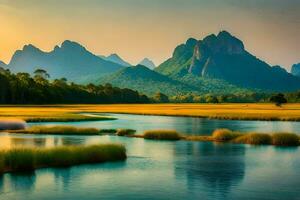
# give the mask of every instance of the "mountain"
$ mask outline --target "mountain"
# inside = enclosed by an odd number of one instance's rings
[[[3,62],[0,60],[0,67],[4,69],[7,68],[7,65]]]
[[[115,63],[116,63],[125,67],[133,66],[131,64],[123,60],[119,55],[115,54],[112,54],[106,57],[107,56],[98,56],[101,58],[107,61],[109,61]]]
[[[243,88],[258,89],[266,91],[292,91],[300,88],[300,79],[290,74],[278,66],[272,67],[266,63],[260,60],[245,50],[243,42],[226,31],[222,31],[217,35],[212,34],[199,41],[193,38],[188,39],[186,43],[182,44],[175,48],[172,57],[163,63],[154,70],[157,72],[171,77],[176,76],[183,76],[187,74],[192,74],[196,76],[201,77],[223,80],[229,83]]]
[[[291,73],[295,76],[300,77],[300,63],[296,64],[294,64],[291,69]]]
[[[154,69],[156,67],[154,63],[149,59],[148,58],[144,58],[138,65],[142,65],[148,67],[150,69]]]
[[[124,67],[123,66],[103,59],[93,54],[84,47],[78,43],[66,40],[60,46],[56,46],[53,50],[49,52],[45,52],[32,45],[25,45],[22,50],[17,50],[14,54],[8,66],[12,72],[27,72],[32,74],[36,69],[41,68],[46,70],[51,76],[51,78],[59,78],[64,77],[71,81],[78,82],[82,82],[91,80],[96,77],[102,76],[116,71]]]
[[[142,65],[136,65],[138,66],[129,67],[122,69],[115,73],[99,79],[98,83],[104,84],[105,83],[110,83],[115,86],[120,87],[124,87],[132,89],[151,96],[158,92],[161,92],[170,96],[181,94],[186,94],[190,93],[199,94],[216,93],[221,94],[233,92],[246,91],[229,84],[224,81],[203,78],[201,77],[197,77],[191,74],[181,77],[176,77],[172,78],[158,73]]]

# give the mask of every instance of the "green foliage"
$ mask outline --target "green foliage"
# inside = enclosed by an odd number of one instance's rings
[[[86,86],[72,83],[68,84],[65,78],[55,80],[50,82],[47,78],[48,76],[46,70],[38,70],[34,78],[30,77],[30,75],[26,73],[11,74],[11,73],[7,71],[0,73],[0,104],[39,104],[62,103],[144,103],[149,102],[148,97],[130,89],[121,89],[108,84],[104,85],[96,85],[90,84]]]
[[[158,92],[158,94],[157,92],[153,98],[154,101],[160,103],[168,103],[169,101],[169,100],[168,96],[160,92]]]
[[[250,133],[248,134],[247,134],[240,136],[233,140],[235,141],[233,142],[246,144],[261,145],[267,145],[272,143],[272,139],[270,135],[269,134],[255,133]]]
[[[285,98],[284,94],[279,93],[279,94],[274,95],[270,97],[270,102],[272,102],[276,104],[276,106],[280,106],[285,103],[287,103],[287,99]]]
[[[121,136],[128,136],[133,135],[136,131],[137,130],[129,129],[118,129],[116,133],[116,135]]]
[[[144,132],[143,136],[145,139],[160,140],[180,140],[181,138],[179,133],[175,131],[171,130],[150,130],[152,131],[148,131]]]
[[[272,135],[272,144],[278,146],[298,146],[299,144],[299,136],[295,134],[289,133],[277,133]]]
[[[9,172],[27,171],[31,171],[38,168],[45,167],[66,167],[74,165],[92,163],[97,163],[109,161],[118,161],[126,159],[126,150],[123,145],[111,144],[101,144],[103,145],[81,146],[57,147],[48,149],[28,148],[20,148],[3,151],[0,152],[0,173]]]

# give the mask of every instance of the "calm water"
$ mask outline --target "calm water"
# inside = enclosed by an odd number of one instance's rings
[[[9,148],[13,146],[34,146],[81,145],[114,142],[123,143],[127,147],[129,157],[126,162],[110,163],[91,165],[84,165],[61,169],[42,169],[30,174],[6,174],[0,177],[0,199],[6,200],[15,199],[19,200],[62,199],[82,200],[89,199],[135,199],[139,200],[148,199],[215,199],[219,200],[228,199],[286,199],[291,200],[300,198],[299,186],[300,182],[300,148],[281,148],[269,146],[262,146],[258,147],[245,145],[219,144],[181,141],[177,142],[160,142],[109,136],[43,136],[7,134],[0,134],[1,148]],[[109,128],[117,126],[121,128],[135,128],[140,131],[154,127],[159,128],[171,128],[188,133],[199,133],[209,132],[214,129],[227,127],[236,130],[276,130],[275,127],[297,131],[298,123],[272,122],[215,121],[187,118],[140,116],[134,120],[136,116],[124,115],[118,120],[108,122],[87,122],[70,124],[81,126],[89,126]],[[130,125],[125,127],[126,121]]]
[[[87,127],[96,127],[101,129],[120,128],[128,128],[137,130],[138,133],[141,133],[146,130],[157,129],[173,129],[178,131],[181,133],[199,135],[207,135],[216,129],[221,128],[227,128],[232,130],[241,131],[254,131],[269,132],[282,131],[289,132],[300,133],[300,122],[279,122],[258,121],[220,120],[203,119],[199,118],[185,117],[178,117],[156,116],[135,115],[119,114],[105,114],[110,117],[114,117],[118,120],[109,121],[95,122],[79,122],[57,123],[46,123],[50,125],[55,124],[64,124]]]

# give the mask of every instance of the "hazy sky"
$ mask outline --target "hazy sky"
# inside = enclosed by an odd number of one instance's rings
[[[175,47],[191,36],[201,40],[206,34],[217,33],[221,30],[227,30],[244,41],[246,49],[272,65],[280,64],[289,69],[291,64],[300,62],[300,0],[0,0],[0,60],[9,61],[14,51],[22,48],[24,44],[31,43],[46,51],[52,50],[55,45],[60,43],[66,39],[77,41],[96,54],[104,54],[117,53],[131,63],[135,63],[145,57],[149,57],[157,64],[170,57]]]

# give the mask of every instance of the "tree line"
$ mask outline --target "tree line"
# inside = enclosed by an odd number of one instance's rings
[[[183,94],[170,97],[160,92],[156,93],[153,97],[149,97],[131,89],[114,87],[110,84],[100,85],[91,84],[85,85],[81,85],[73,83],[68,83],[66,78],[57,79],[50,81],[50,76],[44,69],[37,69],[34,73],[34,77],[27,73],[20,73],[14,74],[7,70],[0,70],[0,104],[47,104],[76,103],[158,103],[238,103],[266,103],[271,102],[280,105],[284,103],[296,103],[300,102],[300,91],[282,94],[283,93],[274,93],[276,94],[257,92],[239,93],[227,94],[205,94],[201,95],[195,94]]]
[[[34,72],[34,77],[27,73],[20,73],[14,74],[7,70],[0,71],[0,104],[49,104],[72,103],[147,103],[151,101],[147,96],[130,89],[121,89],[117,87],[113,87],[111,84],[99,85],[90,84],[88,85],[81,85],[73,83],[68,83],[66,78],[56,79],[51,81],[49,80],[50,76],[44,69],[39,69]]]

